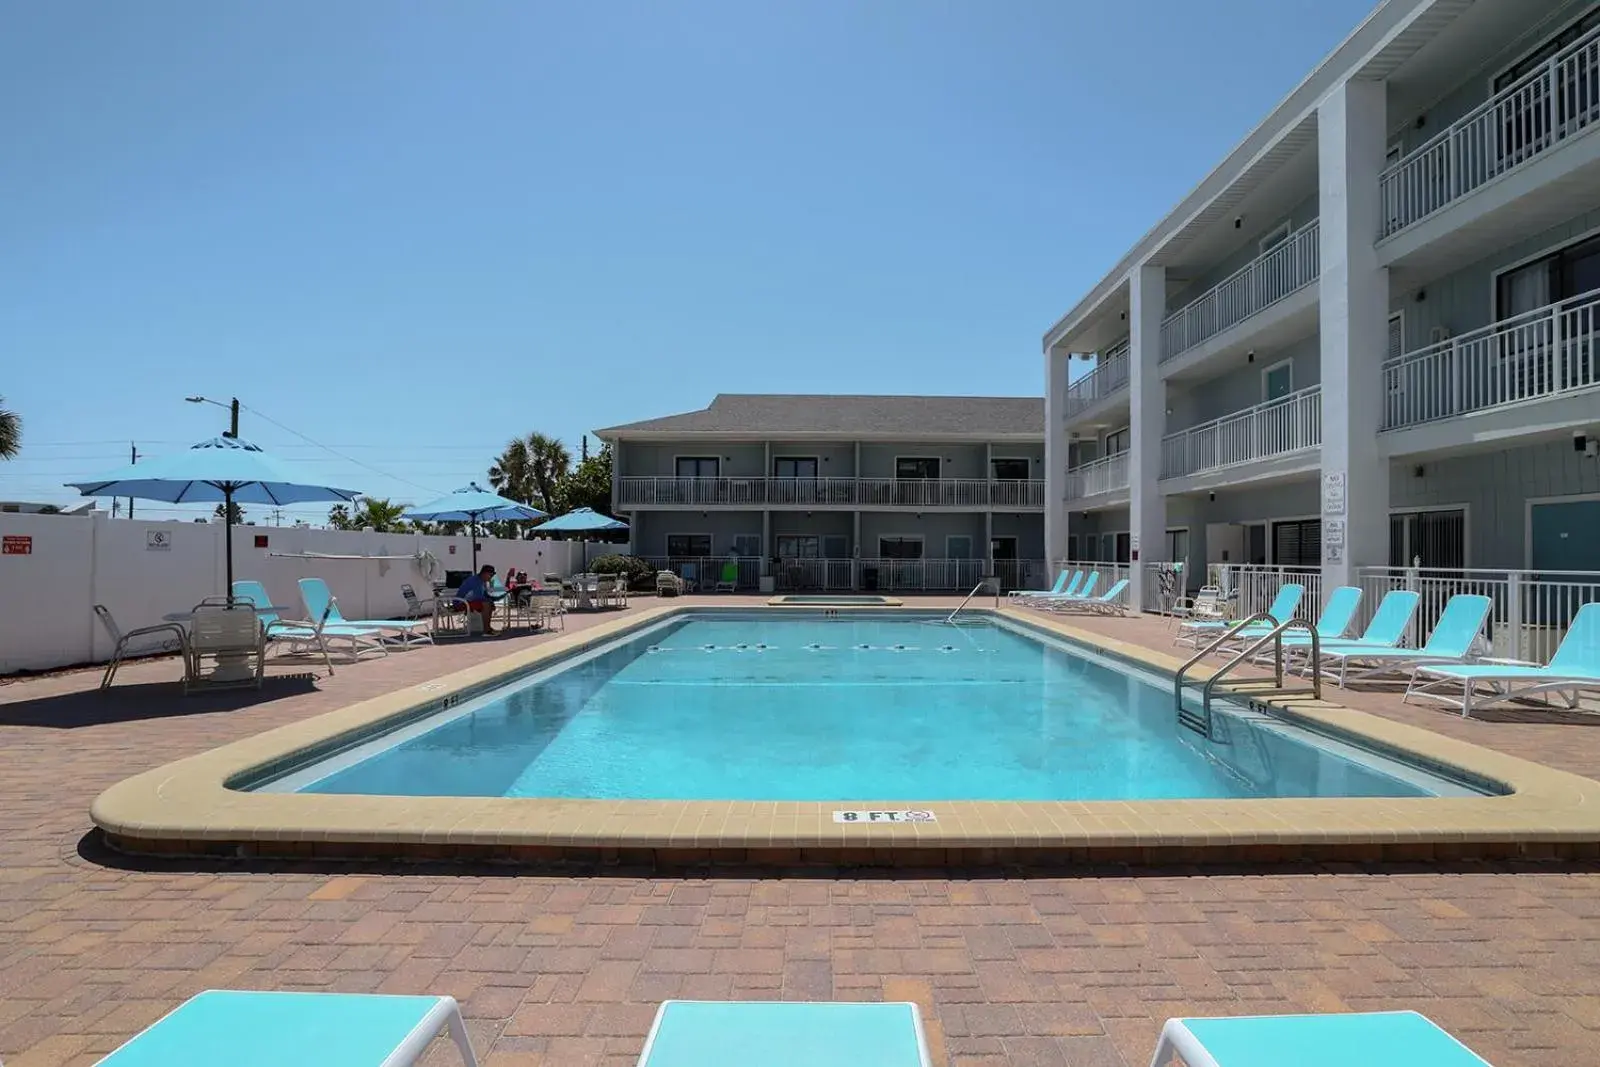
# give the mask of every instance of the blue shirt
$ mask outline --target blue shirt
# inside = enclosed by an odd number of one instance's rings
[[[469,602],[489,600],[489,587],[479,574],[470,574],[462,583],[456,595],[461,599]]]

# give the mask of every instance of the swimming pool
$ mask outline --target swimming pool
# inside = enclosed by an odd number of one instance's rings
[[[1468,785],[1319,735],[1250,709],[1220,704],[1215,741],[1178,726],[1168,681],[991,616],[948,627],[936,616],[847,611],[835,619],[809,613],[693,612],[679,615],[480,694],[255,788],[272,791],[337,794],[658,800],[810,801],[1093,800],[1285,797],[1409,797],[1477,795]]]

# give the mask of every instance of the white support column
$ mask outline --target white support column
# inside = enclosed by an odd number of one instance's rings
[[[1071,357],[1069,352],[1047,348],[1044,354],[1046,377],[1045,402],[1045,545],[1046,567],[1053,579],[1054,562],[1067,558],[1069,512],[1065,498],[1066,471],[1068,464],[1068,443],[1065,425],[1065,405]]]
[[[764,508],[762,512],[761,557],[759,572],[762,577],[775,576],[770,567],[770,562],[772,555],[771,511]]]
[[[1353,584],[1359,567],[1388,562],[1389,463],[1379,452],[1377,441],[1383,391],[1381,365],[1386,352],[1389,305],[1388,271],[1379,265],[1374,245],[1381,223],[1379,182],[1386,151],[1386,102],[1383,82],[1349,80],[1331,92],[1318,107],[1321,282],[1320,287],[1320,349],[1322,388],[1321,505],[1324,589]]]
[[[1166,291],[1165,268],[1147,265],[1136,268],[1130,275],[1130,449],[1129,462],[1130,496],[1130,603],[1137,611],[1156,600],[1152,589],[1147,597],[1144,561],[1159,559],[1164,549],[1167,504],[1158,484],[1161,444],[1165,421],[1165,387],[1159,376],[1162,322],[1165,317]]]

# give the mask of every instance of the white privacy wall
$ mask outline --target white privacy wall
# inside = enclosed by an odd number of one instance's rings
[[[112,644],[93,614],[93,604],[104,604],[124,631],[159,622],[166,613],[187,610],[206,596],[224,593],[223,525],[110,519],[103,514],[76,516],[0,513],[0,537],[31,537],[31,554],[0,554],[0,674],[108,660]],[[471,568],[470,538],[338,531],[283,527],[243,526],[234,528],[234,578],[262,580],[275,605],[293,607],[292,616],[301,616],[297,578],[314,576],[326,578],[347,618],[386,618],[404,613],[401,585],[409,583],[425,598],[431,583],[414,556],[425,551],[437,558],[435,578],[442,579],[445,571]],[[570,574],[581,566],[583,544],[563,541],[505,541],[481,537],[479,559],[504,574],[514,566],[536,578],[545,573]],[[400,556],[404,559],[319,559],[294,556],[306,552],[353,556]],[[589,556],[628,551],[625,545],[593,545]],[[167,548],[152,547],[153,533],[166,533]],[[267,548],[255,547],[257,536],[267,537]]]

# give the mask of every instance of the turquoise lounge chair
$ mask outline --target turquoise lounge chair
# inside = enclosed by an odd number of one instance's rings
[[[381,642],[375,641],[369,631],[330,624],[320,615],[313,621],[286,621],[277,613],[260,609],[273,606],[264,585],[258,581],[237,580],[232,584],[233,595],[256,606],[258,620],[262,623],[266,643],[287,643],[292,654],[320,652],[331,675],[333,671],[328,641],[333,640],[346,640],[352,658],[357,658],[366,650],[381,651]]]
[[[1236,625],[1238,621],[1218,620],[1184,621],[1174,642],[1183,644],[1186,640],[1195,647],[1199,647],[1201,640],[1217,638]],[[1304,586],[1294,583],[1286,583],[1280,587],[1267,613],[1279,624],[1286,622],[1295,616],[1304,594]],[[1268,628],[1262,628],[1262,634],[1268,632]]]
[[[1067,597],[1042,599],[1041,605],[1045,610],[1055,613],[1087,613],[1107,615],[1126,615],[1127,609],[1121,599],[1124,592],[1130,584],[1128,579],[1120,579],[1103,594],[1097,597]]]
[[[930,1067],[930,1058],[916,1004],[888,1002],[710,1002],[673,1000],[662,1003],[649,1032],[638,1063],[639,1067],[842,1067]]]
[[[1191,1067],[1461,1067],[1492,1067],[1458,1040],[1417,1012],[1399,1012],[1169,1019],[1164,1026],[1151,1067],[1166,1067],[1179,1061]]]
[[[1474,696],[1481,696],[1479,707],[1552,691],[1561,693],[1569,707],[1576,707],[1578,690],[1600,688],[1600,603],[1589,603],[1580,608],[1548,665],[1500,663],[1423,667],[1415,671],[1404,700],[1414,695],[1424,696],[1460,707],[1463,717],[1470,717]],[[1433,690],[1437,687],[1458,684],[1462,687],[1460,700]],[[1477,694],[1474,689],[1481,684],[1489,685],[1488,694]],[[1430,679],[1419,685],[1419,679],[1424,676]]]
[[[1313,626],[1319,639],[1322,643],[1342,639],[1349,628],[1362,597],[1362,589],[1351,586],[1336,587],[1330,594],[1324,607]],[[1258,624],[1241,631],[1234,639],[1238,641],[1251,641],[1269,635],[1273,628],[1264,624]],[[1309,644],[1309,635],[1299,629],[1284,634],[1285,639],[1292,635]]]
[[[1319,641],[1322,648],[1335,649],[1363,648],[1390,649],[1398,647],[1408,634],[1420,602],[1420,594],[1409,590],[1391,590],[1385,595],[1373,617],[1360,637],[1352,638],[1324,638],[1319,625]],[[1309,636],[1302,633],[1291,633],[1284,636],[1285,648],[1307,649],[1311,643]]]
[[[1419,649],[1377,648],[1335,644],[1320,648],[1323,670],[1334,664],[1338,669],[1338,684],[1342,687],[1347,683],[1351,663],[1365,665],[1354,674],[1357,679],[1374,677],[1434,664],[1462,663],[1469,658],[1486,622],[1491,606],[1490,598],[1478,595],[1458,594],[1449,599],[1426,643]]]
[[[451,997],[299,992],[259,992],[210,990],[193,997],[99,1061],[101,1067],[269,1067],[402,1067],[416,1063],[442,1029],[447,1029],[467,1067],[478,1064],[456,1001]]]
[[[1083,579],[1083,574],[1081,570],[1070,572],[1064,569],[1058,575],[1054,584],[1050,590],[1013,590],[1007,594],[1008,599],[1024,600],[1029,598],[1038,597],[1072,596]]]
[[[1099,571],[1092,571],[1076,593],[1067,592],[1060,595],[1044,595],[1029,597],[1022,602],[1028,606],[1048,610],[1052,603],[1065,600],[1080,600],[1089,599],[1098,585],[1100,578]]]
[[[312,577],[299,579],[298,586],[309,617],[320,618],[326,613],[328,623],[337,626],[365,629],[384,638],[394,637],[404,648],[414,644],[433,643],[429,621],[416,619],[402,620],[383,619],[375,620],[351,620],[342,616],[337,601],[324,579]]]

